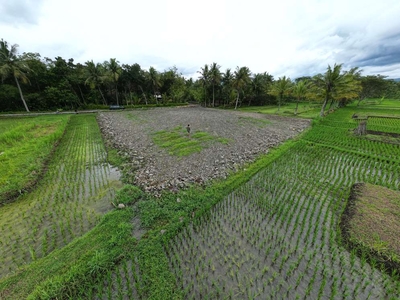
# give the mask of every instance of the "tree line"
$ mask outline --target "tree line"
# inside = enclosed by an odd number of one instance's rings
[[[261,105],[276,104],[279,108],[288,101],[313,101],[321,103],[321,116],[328,107],[344,105],[350,101],[357,99],[386,97],[400,99],[400,83],[380,75],[363,76],[358,68],[344,70],[341,64],[329,66],[324,74],[318,74],[312,77],[303,77],[293,80],[285,76],[277,78],[267,72],[261,73],[253,73],[245,66],[223,71],[218,63],[206,64],[199,69],[197,79],[185,78],[175,66],[161,72],[152,67],[143,70],[139,64],[122,64],[114,58],[99,64],[89,60],[83,64],[74,62],[72,58],[66,60],[62,57],[42,58],[39,53],[26,52],[18,54],[18,44],[10,45],[2,39],[0,43],[0,111],[78,109],[106,107],[110,105],[144,105],[193,102],[212,107],[221,106]]]

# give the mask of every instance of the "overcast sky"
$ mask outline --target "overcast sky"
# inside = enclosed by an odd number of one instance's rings
[[[19,44],[19,52],[38,52],[43,57],[53,58],[57,56],[83,63],[89,60],[100,62],[115,58],[122,64],[139,63],[144,70],[152,66],[161,72],[175,65],[183,75],[197,77],[196,73],[202,66],[216,62],[221,66],[221,71],[247,65],[253,73],[268,72],[276,78],[285,75],[292,78],[323,73],[329,64],[342,63],[346,69],[357,66],[363,70],[363,75],[378,74],[400,79],[400,0],[282,0],[278,1],[258,0],[203,0],[199,1],[183,0],[111,0],[0,0],[0,36],[10,44]]]

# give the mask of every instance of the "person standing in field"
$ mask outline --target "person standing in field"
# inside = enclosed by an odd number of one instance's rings
[[[190,124],[188,124],[186,128],[186,129],[188,133],[188,137],[190,138],[190,130],[191,132]]]

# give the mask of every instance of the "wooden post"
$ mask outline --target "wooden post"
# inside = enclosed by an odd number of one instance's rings
[[[355,129],[354,133],[357,135],[366,135],[367,131],[367,122],[368,121],[364,120],[360,122],[358,127]]]

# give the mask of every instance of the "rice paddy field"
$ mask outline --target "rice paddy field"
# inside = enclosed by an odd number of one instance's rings
[[[49,199],[37,202],[28,194],[12,203],[21,207],[10,212],[1,207],[1,220],[6,218],[1,233],[3,263],[2,275],[12,274],[0,281],[0,294],[6,299],[17,299],[16,295],[31,299],[314,299],[400,299],[400,270],[386,270],[379,259],[372,258],[358,249],[350,247],[342,237],[340,225],[353,185],[362,182],[396,191],[400,190],[400,146],[395,135],[391,143],[352,134],[358,123],[353,114],[371,115],[377,110],[371,105],[343,107],[322,119],[315,118],[312,128],[297,138],[282,145],[227,178],[204,188],[195,186],[177,193],[164,193],[161,197],[143,196],[127,210],[108,213],[104,219],[98,217],[109,209],[103,200],[115,197],[114,172],[106,162],[104,147],[94,118],[86,116],[71,118],[47,173],[32,194],[38,193],[35,199]],[[100,247],[103,242],[108,247],[98,249],[87,261],[79,262],[66,271],[66,275],[49,276],[39,283],[20,292],[23,275],[41,267],[34,264],[13,275],[19,265],[35,260],[48,264],[57,257],[65,255],[64,251],[77,251],[65,245],[92,228],[80,241],[96,240],[90,234],[121,214],[130,222],[122,223],[119,233],[107,241],[97,240],[94,246]],[[399,129],[396,117],[400,115],[400,110],[382,107],[380,102],[379,120],[369,119],[367,129],[374,132],[397,133]],[[123,249],[113,261],[104,261],[108,252],[117,247]],[[57,154],[71,151],[65,163],[66,155]]]
[[[1,118],[0,127],[0,204],[12,199],[26,191],[37,182],[40,173],[56,143],[61,137],[68,121],[67,117],[44,116],[37,118]]]
[[[51,160],[46,167],[47,171],[40,180],[32,192],[23,194],[14,201],[0,206],[0,277],[4,277],[13,273],[20,267],[46,256],[55,249],[59,249],[90,230],[97,224],[101,216],[112,208],[110,203],[114,197],[116,189],[121,187],[119,180],[120,173],[106,162],[106,153],[101,135],[98,128],[95,116],[74,116],[68,120],[64,117],[48,117],[31,118],[12,123],[10,119],[0,120],[3,130],[1,137],[9,136],[16,131],[20,132],[28,140],[28,144],[37,144],[34,133],[31,137],[29,129],[25,131],[27,127],[49,130],[53,124],[60,122],[65,123],[65,133],[54,152]],[[4,156],[6,164],[16,166],[16,170],[23,168],[14,157],[21,159],[18,150],[14,155]],[[7,180],[7,173],[2,173],[2,179]],[[53,120],[49,127],[49,118]],[[10,172],[16,172],[12,167]],[[25,176],[19,172],[18,176]],[[4,130],[5,125],[9,130]],[[20,145],[25,141],[19,141]]]
[[[226,198],[191,226],[174,238],[166,248],[166,254],[177,281],[185,291],[185,298],[200,299],[204,297],[212,298],[253,299],[300,299],[304,298],[317,299],[381,299],[386,297],[395,299],[400,296],[395,282],[369,265],[366,261],[358,258],[354,252],[349,252],[338,244],[338,218],[342,212],[352,183],[362,181],[390,184],[397,188],[399,184],[399,169],[395,170],[391,165],[383,167],[379,161],[368,162],[358,155],[341,153],[323,146],[311,145],[305,142],[300,142],[283,157],[260,172],[251,180]],[[379,171],[387,175],[383,178],[377,175]]]
[[[360,255],[356,249],[348,248],[342,240],[339,223],[353,184],[359,182],[366,182],[387,187],[396,190],[400,189],[400,146],[376,142],[354,136],[353,131],[359,123],[351,118],[355,108],[346,108],[328,116],[317,124],[282,155],[269,163],[247,182],[236,189],[185,226],[180,227],[171,238],[162,238],[163,251],[155,250],[150,259],[139,249],[136,259],[122,265],[114,272],[109,272],[100,290],[94,293],[93,299],[134,299],[139,295],[144,298],[158,299],[167,298],[200,299],[399,299],[400,287],[398,273],[383,272],[378,260],[368,260],[366,255]],[[390,131],[398,130],[388,118],[384,126]],[[373,121],[368,128],[373,131],[379,128]],[[152,269],[159,270],[152,274]]]

